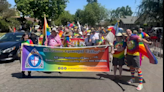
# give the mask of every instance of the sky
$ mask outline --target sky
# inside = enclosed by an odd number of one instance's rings
[[[103,6],[109,10],[116,9],[119,7],[125,6],[129,5],[131,8],[133,12],[138,12],[136,10],[138,6],[141,2],[143,0],[98,0],[98,4],[99,3]],[[87,0],[69,0],[69,3],[67,3],[67,6],[65,10],[69,11],[71,14],[75,14],[76,10],[79,9],[84,9],[84,7],[87,3]],[[9,3],[12,4],[13,7],[15,4],[14,0],[8,0]]]

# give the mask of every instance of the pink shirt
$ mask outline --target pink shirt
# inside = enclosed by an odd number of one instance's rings
[[[56,37],[53,37],[51,34],[48,38],[48,46],[54,46],[59,44],[59,45],[63,44],[61,42],[61,40],[60,38],[58,34]]]

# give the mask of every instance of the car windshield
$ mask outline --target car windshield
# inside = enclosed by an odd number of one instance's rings
[[[6,34],[1,37],[0,38],[1,41],[20,41],[22,36],[22,34]]]

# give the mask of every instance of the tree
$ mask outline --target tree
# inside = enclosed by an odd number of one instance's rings
[[[66,25],[68,21],[69,22],[73,22],[74,20],[73,14],[72,16],[69,12],[70,11],[64,11],[59,17],[59,18],[55,20],[55,25]]]
[[[19,21],[15,20],[17,19],[12,18],[12,16],[16,15],[16,9],[10,7],[12,6],[5,0],[1,0],[0,3],[0,26],[1,30],[6,31],[11,30],[15,27],[19,28],[17,27],[20,25]]]
[[[99,1],[95,0],[87,0],[88,3],[95,3],[93,2],[97,3]]]
[[[132,8],[128,6],[124,7],[124,6],[120,8],[119,6],[116,10],[112,10],[111,13],[111,19],[116,19],[127,16],[131,16],[133,13],[131,9]]]
[[[69,1],[67,0],[15,0],[16,5],[18,10],[21,12],[23,16],[28,16],[32,17],[37,18],[43,21],[44,15],[45,13],[46,15],[46,16],[49,20],[50,18],[52,19],[56,19],[60,16],[59,15],[63,13],[65,8],[66,8],[66,3]]]
[[[76,13],[75,14],[74,19],[75,21],[79,21],[80,23],[84,25],[85,24],[83,19],[85,19],[82,17],[86,17],[84,15],[84,11],[80,9],[77,9]]]
[[[142,18],[143,20],[150,19],[153,21],[159,22],[163,22],[163,0],[159,0],[156,2],[152,0],[146,0],[142,1],[142,2],[138,7],[138,16],[142,16]]]
[[[94,2],[92,3],[88,3],[84,8],[84,10],[82,10],[78,9],[75,14],[75,16],[76,20],[77,20],[83,25],[86,23],[92,26],[95,26],[95,24],[100,22],[100,21],[105,19],[108,18],[109,13],[107,9],[103,6],[102,6],[99,4]]]

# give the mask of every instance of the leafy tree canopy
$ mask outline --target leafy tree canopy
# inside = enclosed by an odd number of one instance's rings
[[[67,0],[15,0],[16,5],[18,10],[24,15],[22,16],[28,16],[40,19],[41,20],[43,20],[44,16],[45,13],[47,18],[55,19],[59,17],[59,15],[63,13],[65,8],[66,8],[66,3],[69,1]]]

